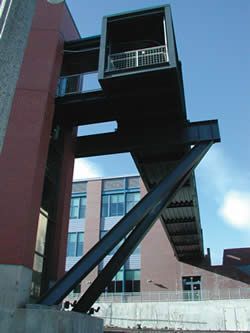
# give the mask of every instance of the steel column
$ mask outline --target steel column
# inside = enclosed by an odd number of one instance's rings
[[[150,192],[124,217],[75,265],[59,280],[56,283],[46,294],[42,296],[38,302],[40,304],[51,305],[60,303],[71,291],[78,283],[84,279],[95,266],[99,264],[104,257],[135,227],[154,209],[164,201],[182,180],[199,162],[209,149],[213,143],[213,140],[205,143],[201,143],[192,148],[171,173],[165,178]]]
[[[156,207],[151,210],[148,214],[136,227],[113,256],[106,266],[102,270],[98,276],[91,285],[72,310],[78,312],[87,312],[99,297],[105,288],[120,269],[125,263],[128,258],[133,252],[140,243],[144,237],[152,227],[162,211],[168,204],[175,194],[178,189],[183,185],[190,175],[189,172],[185,178],[172,190],[166,198],[162,199]]]
[[[135,228],[124,242],[101,272],[75,306],[74,305],[73,311],[80,312],[87,312],[99,297],[105,288],[133,252],[154,224],[163,210],[169,203],[177,192],[179,188],[181,188],[188,178],[193,170],[210,147],[212,143],[198,145],[186,156],[186,160],[189,160],[190,168],[183,173],[182,177],[166,194],[153,208]],[[194,150],[196,154],[193,154]]]

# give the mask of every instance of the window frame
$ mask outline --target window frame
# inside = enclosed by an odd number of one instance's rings
[[[104,217],[123,216],[131,210],[140,200],[140,188],[135,188],[133,189],[124,189],[120,190],[104,191],[102,192],[101,205],[101,215],[102,219]],[[128,204],[133,201],[128,201],[127,199],[129,195],[130,194],[134,193],[132,194],[138,194],[139,196],[139,200],[135,202],[134,200],[132,205],[133,206],[128,209]],[[113,204],[117,204],[115,210],[112,210],[112,199],[116,197],[114,196],[118,196],[118,202],[116,203],[114,202]],[[122,210],[122,214],[119,214],[121,211],[119,207],[120,202],[119,200],[119,196],[123,194],[123,199],[122,206],[123,204]],[[116,214],[112,213],[115,211]]]
[[[86,204],[87,198],[86,194],[77,194],[71,196],[70,206],[69,219],[84,219],[86,215]],[[72,201],[76,199],[79,199],[79,203],[78,206],[73,206],[72,205]],[[75,215],[72,214],[73,210],[74,207],[77,207],[77,214]],[[83,211],[83,215],[82,213]]]
[[[78,232],[70,232],[68,233],[67,248],[66,257],[79,257],[83,256],[84,247],[84,232],[82,231]],[[69,237],[72,235],[76,235],[76,240],[74,246],[73,253],[74,253],[73,255],[69,255]],[[80,236],[83,235],[83,239],[81,242],[80,240]],[[79,255],[79,249],[82,249],[81,253]],[[82,242],[82,246],[81,244]]]

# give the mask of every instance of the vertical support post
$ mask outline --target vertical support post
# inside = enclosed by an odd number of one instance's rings
[[[212,145],[214,141],[207,142],[198,144],[188,152],[188,153],[170,174],[165,178],[151,191],[117,224],[69,271],[37,302],[41,304],[51,305],[60,303],[68,294],[93,268],[97,266],[106,255],[133,229],[133,231],[114,256],[108,264],[102,271],[106,271],[106,267],[110,268],[110,263],[114,263],[114,267],[108,275],[103,286],[103,280],[97,294],[91,298],[99,297],[100,293],[105,289],[105,287],[124,263],[124,258],[127,259],[127,254],[133,251],[153,224],[174,194],[175,194],[179,187],[183,185],[190,173],[196,166]],[[113,262],[113,258],[115,258],[118,253],[119,263]],[[92,290],[95,283],[86,291]],[[126,244],[130,244],[128,248]],[[99,278],[100,274],[94,282]],[[119,259],[122,255],[122,260]]]
[[[139,54],[138,50],[134,51],[136,52],[136,67],[140,66],[139,65]]]
[[[122,288],[122,303],[124,303],[124,299],[125,287],[125,265],[123,265],[123,273]]]

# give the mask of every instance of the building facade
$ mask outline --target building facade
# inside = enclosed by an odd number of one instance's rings
[[[250,248],[240,249],[229,249],[224,251],[223,265],[217,266],[211,265],[209,248],[203,260],[178,261],[171,246],[160,220],[158,220],[132,255],[106,288],[104,292],[107,294],[112,293],[165,292],[182,292],[184,300],[200,300],[205,290],[231,289],[248,287],[250,281]],[[107,232],[146,194],[145,186],[138,175],[119,177],[74,181],[72,190],[66,264],[66,272]],[[73,292],[77,294],[85,291],[115,252],[117,246],[105,258],[94,271],[92,271]]]
[[[1,12],[0,39],[3,61],[1,66],[6,67],[1,72],[0,84],[2,101],[1,105],[0,174],[1,189],[0,194],[1,200],[0,219],[1,223],[0,246],[0,264],[1,280],[0,284],[2,291],[0,298],[0,308],[11,309],[21,306],[29,302],[30,292],[33,296],[37,297],[50,286],[51,282],[56,280],[64,274],[64,257],[66,253],[66,239],[68,224],[68,215],[74,160],[72,127],[55,128],[53,121],[55,109],[55,97],[63,59],[64,40],[78,39],[80,36],[66,4],[62,3],[54,6],[45,0],[27,1],[2,1],[0,8],[8,11]],[[4,97],[9,96],[8,104]]]
[[[1,223],[0,246],[0,256],[1,290],[0,305],[3,309],[20,307],[29,302],[30,290],[32,297],[37,298],[65,273],[65,258],[67,250],[66,271],[120,220],[147,192],[138,176],[123,177],[75,182],[70,206],[74,159],[79,157],[107,153],[114,153],[129,150],[122,145],[128,129],[137,134],[136,138],[139,142],[139,160],[157,159],[152,168],[157,168],[158,157],[153,154],[161,148],[162,157],[177,160],[189,149],[189,141],[177,148],[173,143],[166,152],[165,137],[158,137],[149,150],[148,146],[159,132],[158,124],[165,124],[167,119],[180,124],[174,128],[180,131],[186,123],[186,115],[183,98],[181,70],[175,50],[174,38],[169,8],[153,11],[154,25],[158,26],[158,18],[162,23],[157,33],[164,37],[164,26],[169,33],[169,56],[165,46],[156,64],[146,63],[141,66],[142,72],[138,73],[138,68],[133,67],[135,78],[129,68],[127,80],[122,81],[132,89],[138,85],[145,98],[156,82],[166,84],[160,78],[170,71],[169,78],[172,83],[168,87],[168,97],[172,97],[170,109],[165,113],[155,111],[155,94],[165,102],[167,96],[155,87],[154,94],[144,101],[144,108],[149,103],[147,113],[139,114],[133,96],[130,101],[126,96],[119,96],[114,104],[108,102],[113,89],[116,96],[120,94],[115,88],[119,86],[110,79],[115,76],[120,80],[121,68],[115,74],[112,66],[105,69],[106,59],[116,60],[111,54],[105,54],[109,47],[100,47],[106,37],[119,44],[120,33],[116,34],[116,19],[105,20],[113,32],[107,37],[105,31],[99,36],[82,40],[65,2],[54,7],[45,0],[27,1],[1,1],[0,8],[6,5],[10,16],[2,15],[0,25],[0,39],[6,73],[2,70],[0,87],[8,96],[2,100],[1,111],[0,166],[1,200],[0,219]],[[107,293],[134,292],[160,290],[195,290],[212,286],[248,284],[247,266],[240,270],[231,270],[232,263],[224,264],[230,268],[225,274],[223,268],[211,268],[208,255],[202,262],[178,262],[175,258],[159,220],[106,289]],[[95,92],[94,105],[91,93],[87,95],[82,113],[82,99],[79,106],[73,99],[79,94],[84,98],[82,91],[73,90],[60,101],[56,97],[60,76],[80,75],[96,70],[101,67],[103,91]],[[86,143],[84,138],[76,138],[76,126],[110,120],[117,120],[119,129],[112,138],[112,144]],[[87,289],[102,268],[112,256],[112,251],[98,267],[89,274],[80,286],[81,293]],[[138,21],[133,19],[133,26],[129,19],[126,25],[133,28],[123,42],[135,42],[134,30],[139,32],[138,39],[144,34],[144,24],[140,24],[141,30],[136,29]],[[154,136],[148,138],[150,142],[140,142],[139,138],[144,138],[145,125],[151,130],[153,120]],[[100,118],[100,110],[106,110],[108,104],[112,106],[107,118]],[[20,30],[23,38],[15,41],[9,34]],[[135,126],[133,130],[124,115],[132,116]],[[138,74],[143,84],[151,83],[148,91],[144,85],[137,84]],[[158,177],[162,178],[161,170],[168,170],[167,163],[163,168],[160,164]],[[105,151],[118,142],[117,151]],[[121,112],[119,120],[116,113],[122,105],[126,112]],[[18,15],[22,18],[22,26],[15,25]],[[99,51],[102,53],[103,64],[99,67]],[[81,80],[73,80],[73,86],[81,85]],[[167,14],[167,20],[163,22],[163,12]],[[70,211],[68,246],[67,238]],[[138,134],[136,128],[141,128],[142,132]],[[145,18],[147,23],[149,17],[147,12]],[[162,133],[168,132],[164,126]],[[151,40],[151,27],[148,31]],[[160,42],[165,43],[161,36]]]

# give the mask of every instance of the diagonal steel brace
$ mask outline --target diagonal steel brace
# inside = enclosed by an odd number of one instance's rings
[[[204,154],[211,145],[209,144],[202,144],[192,150],[186,158],[192,160],[191,159],[195,158],[195,164],[191,163],[189,169],[175,185],[154,207],[135,228],[114,255],[108,263],[99,274],[98,276],[73,308],[73,311],[80,312],[87,312],[99,297],[111,280],[125,263],[129,257],[152,227],[162,212],[168,205],[177,192],[187,180],[193,170],[197,165]],[[197,153],[196,158],[194,153]],[[193,157],[190,159],[190,155]]]
[[[38,304],[51,305],[58,304],[84,279],[123,238],[134,228],[142,222],[147,216],[151,212],[150,216],[152,216],[153,212],[157,212],[155,216],[160,214],[156,208],[161,206],[181,182],[184,178],[199,162],[209,149],[213,143],[213,141],[207,141],[209,142],[197,144],[189,151],[175,168],[150,192],[126,215],[84,256],[60,279],[56,282],[54,286],[50,289],[38,300]]]

